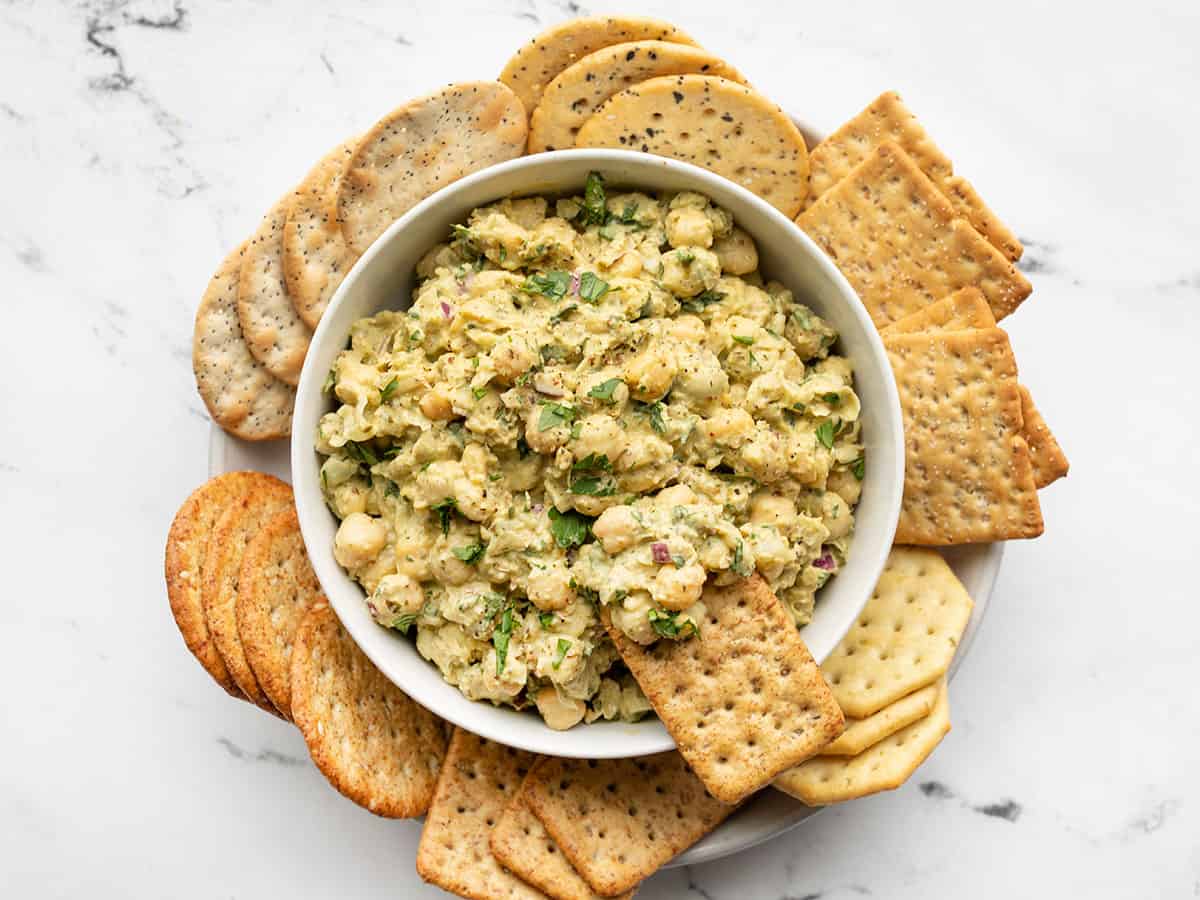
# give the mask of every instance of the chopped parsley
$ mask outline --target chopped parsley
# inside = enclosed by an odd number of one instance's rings
[[[543,363],[552,360],[560,360],[566,358],[566,350],[556,345],[546,344],[539,347],[539,354]]]
[[[560,426],[567,426],[574,421],[577,415],[577,410],[569,406],[552,402],[547,402],[543,404],[538,423],[539,431],[544,432]]]
[[[594,272],[586,271],[580,277],[578,293],[581,299],[594,304],[598,302],[610,289],[610,285],[598,277]]]
[[[640,411],[648,415],[652,429],[659,434],[665,433],[666,429],[666,425],[663,415],[663,405],[659,400],[655,402],[641,405]]]
[[[483,555],[486,549],[485,545],[479,542],[453,548],[452,552],[455,557],[461,561],[469,565],[475,564]]]
[[[681,248],[675,251],[676,258],[682,265],[687,266],[694,262],[695,256],[691,250]]]
[[[475,399],[478,400],[482,399],[488,392],[487,385],[472,389],[472,394]]]
[[[821,445],[828,449],[832,449],[836,431],[833,422],[829,420],[825,420],[816,428],[816,436]]]
[[[552,665],[555,670],[559,669],[567,653],[572,645],[571,641],[560,637],[557,641],[557,653],[556,658]]]
[[[656,633],[661,637],[680,640],[698,636],[699,632],[694,622],[690,619],[678,622],[679,613],[651,608],[647,613],[650,624]]]
[[[449,531],[451,519],[457,511],[457,504],[455,499],[450,497],[430,506],[430,508],[438,517],[439,522],[443,535],[447,535]]]
[[[589,172],[586,180],[583,200],[576,220],[585,227],[589,225],[604,225],[608,218],[608,212],[606,206],[606,193],[602,176],[597,172]]]
[[[850,464],[850,468],[855,478],[860,481],[864,480],[865,474],[865,458],[860,456]]]
[[[733,341],[746,346],[753,345],[755,341],[753,336],[731,335]]]
[[[562,514],[555,507],[551,506],[548,511],[548,515],[551,521],[551,533],[559,547],[563,549],[569,549],[582,545],[591,534],[591,527],[592,519],[573,510]]]
[[[582,473],[593,472],[612,472],[612,465],[606,454],[600,454],[592,453],[573,463],[572,468],[572,472],[578,472]]]
[[[571,281],[571,275],[564,271],[552,270],[544,273],[536,273],[528,277],[519,290],[529,293],[539,293],[552,299],[557,300],[565,296],[570,287]]]
[[[559,323],[578,308],[577,304],[572,303],[565,306],[563,309],[549,317],[548,322],[551,326]]]
[[[555,624],[556,616],[553,612],[542,612],[538,614],[538,620],[543,630],[548,630]]]
[[[496,652],[496,673],[497,677],[501,675],[505,667],[509,642],[513,628],[513,615],[511,606],[504,609],[500,625],[493,631],[492,640]]]
[[[613,217],[615,221],[621,224],[630,226],[636,229],[642,229],[646,227],[644,224],[637,220],[638,206],[634,203],[628,203],[618,216]]]
[[[398,377],[394,377],[381,389],[381,402],[387,402],[399,387]]]
[[[744,558],[744,548],[743,543],[740,539],[734,552],[733,560],[731,566],[732,571],[743,577],[748,577],[752,574],[752,570],[746,564]]]
[[[613,395],[617,386],[623,382],[618,378],[611,378],[591,388],[588,392],[588,396],[597,399],[610,403],[613,402]]]
[[[322,392],[327,393],[331,392],[336,387],[338,379],[336,369],[331,367],[322,386]]]
[[[406,613],[399,616],[392,625],[393,628],[404,634],[408,633],[409,629],[415,622],[418,617],[417,614]]]
[[[833,392],[824,394],[822,398],[827,405],[834,407],[839,406],[841,401],[841,398],[839,394]]]
[[[570,485],[570,492],[579,495],[603,497],[612,496],[616,490],[615,486],[607,479],[596,476],[585,476],[572,481]]]
[[[725,296],[724,292],[712,290],[707,290],[696,296],[688,299],[681,302],[682,309],[687,312],[694,313],[699,313],[706,307],[714,303],[721,301]]]

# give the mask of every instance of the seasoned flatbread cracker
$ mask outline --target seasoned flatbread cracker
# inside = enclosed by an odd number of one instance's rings
[[[205,615],[202,597],[203,569],[210,534],[224,511],[243,499],[271,477],[258,472],[229,472],[213,478],[195,490],[177,511],[167,537],[164,567],[169,601],[173,616],[189,650],[216,682],[232,696],[245,699],[226,667],[212,640]]]
[[[526,113],[515,93],[499,82],[464,82],[451,85],[407,103],[385,116],[359,141],[340,181],[337,200],[338,217],[349,248],[355,253],[362,254],[396,219],[430,194],[472,172],[523,154],[527,136]]]
[[[862,162],[796,219],[797,224],[829,255],[854,288],[877,327],[881,329],[964,287],[975,286],[983,293],[998,321],[1011,314],[1032,291],[1029,281],[1007,259],[957,214],[949,201],[896,143],[885,140]]]
[[[937,552],[922,548],[897,546],[892,549],[876,588],[857,620],[821,666],[843,711],[859,719],[871,716],[945,675],[971,614],[974,603],[945,560]]]
[[[429,807],[446,750],[446,731],[442,720],[410,699],[384,676],[359,649],[328,605],[320,602],[309,610],[297,631],[291,657],[291,711],[315,764],[340,793],[376,815],[395,819],[423,815]]]
[[[1024,251],[1020,241],[986,205],[967,180],[954,174],[952,163],[933,142],[911,111],[905,106],[897,93],[890,91],[880,95],[864,110],[814,147],[811,156],[811,203],[848,174],[885,140],[896,142],[945,195],[959,216],[965,219],[986,239],[1011,261],[1017,261]]]
[[[523,791],[527,803],[573,866],[597,893],[611,897],[631,890],[679,853],[714,829],[737,808],[712,798],[678,753],[671,751],[651,756],[625,759],[594,760],[547,758],[535,768]]]
[[[943,545],[1037,537],[1044,529],[1028,448],[1021,435],[1022,421],[1016,366],[1006,333],[998,328],[967,331],[902,334],[884,340],[899,390],[906,440],[905,482],[901,513],[895,540],[902,544]]]
[[[504,67],[498,80],[508,86],[522,102],[527,113],[532,113],[541,101],[545,89],[560,73],[582,58],[607,46],[634,41],[655,40],[695,46],[695,42],[676,27],[667,22],[643,17],[617,16],[577,17],[546,29],[520,48]]]
[[[1067,475],[1069,470],[1069,462],[1056,439],[1037,408],[1029,391],[1025,386],[1019,385],[1023,421],[1022,434],[1029,448],[1035,484],[1040,489]]]
[[[795,124],[779,107],[753,89],[724,78],[704,75],[679,75],[650,79],[612,96],[580,129],[576,137],[576,146],[638,150],[689,162],[706,168],[745,187],[791,217],[800,210],[808,188],[808,155],[804,139]]]
[[[529,807],[524,797],[524,783],[510,801],[490,834],[489,846],[495,859],[527,883],[536,887],[555,900],[595,900],[600,897],[574,869]],[[633,895],[633,890],[619,895],[624,900]]]
[[[683,641],[663,640],[644,648],[611,624],[607,611],[601,616],[619,653],[694,772],[713,796],[726,803],[736,803],[768,784],[776,774],[815,754],[843,731],[843,715],[789,614],[760,576],[754,575],[726,587],[707,586],[701,598],[708,612],[699,637]]]
[[[283,272],[283,234],[291,193],[279,200],[266,215],[243,253],[238,286],[237,310],[244,338],[252,354],[275,377],[293,386],[297,384],[312,334],[298,315],[289,298]]]
[[[308,609],[322,599],[320,584],[310,564],[300,531],[295,507],[287,507],[280,511],[252,536],[243,553],[236,597],[237,630],[244,653],[257,682],[273,705],[287,718],[291,717],[290,661],[295,633]]]
[[[883,336],[932,331],[954,331],[996,327],[996,319],[982,293],[975,287],[965,287],[952,294],[892,323],[880,332]]]
[[[879,742],[855,757],[820,756],[782,774],[774,783],[775,787],[811,806],[827,805],[897,788],[920,766],[950,729],[949,708],[945,681],[939,684],[937,701],[929,714]]]
[[[358,257],[347,245],[337,215],[337,195],[342,175],[358,140],[352,139],[336,147],[312,169],[290,197],[283,234],[282,268],[289,298],[301,320],[311,329],[315,329],[328,303]]]
[[[417,871],[422,879],[456,895],[474,900],[540,900],[546,896],[502,867],[491,854],[488,844],[491,831],[501,818],[507,804],[520,787],[535,759],[533,754],[483,739],[461,729],[455,729],[422,832],[416,860]]]
[[[245,244],[227,256],[210,280],[196,314],[193,337],[193,369],[199,393],[214,421],[231,435],[253,441],[286,437],[290,432],[296,389],[274,377],[254,357],[244,340],[237,311],[238,281]]]
[[[264,475],[250,492],[228,507],[214,525],[208,540],[203,571],[202,594],[205,615],[212,641],[236,684],[246,697],[266,711],[278,714],[258,683],[246,659],[238,632],[236,616],[236,603],[243,553],[250,539],[276,513],[293,505],[293,495],[290,486],[276,478]]]
[[[938,691],[937,685],[931,684],[889,704],[872,715],[859,719],[848,719],[846,731],[834,741],[821,749],[820,756],[855,756],[892,734],[929,714],[935,703]]]
[[[532,111],[528,144],[529,153],[574,148],[577,133],[586,121],[612,96],[648,79],[665,76],[691,74],[720,76],[742,84],[745,79],[732,67],[719,58],[698,47],[658,40],[648,40],[617,44],[587,55],[564,70],[548,85],[538,106]]]

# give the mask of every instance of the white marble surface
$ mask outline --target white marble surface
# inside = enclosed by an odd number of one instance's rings
[[[0,158],[5,176],[0,224],[0,489],[7,581],[0,607],[0,893],[7,897],[433,896],[412,871],[418,825],[373,819],[328,790],[292,729],[222,695],[184,650],[167,609],[161,573],[162,538],[177,504],[204,476],[208,425],[190,371],[190,319],[210,269],[320,152],[402,100],[450,80],[491,76],[530,33],[579,9],[575,3],[289,3],[0,1]],[[909,786],[826,813],[787,836],[729,860],[654,877],[642,897],[769,898],[1085,896],[1099,898],[1200,896],[1200,618],[1195,575],[1200,417],[1194,383],[1200,331],[1200,167],[1196,166],[1200,25],[1193,4],[1012,3],[986,10],[962,4],[653,3],[790,110],[829,127],[887,87],[900,88],[946,150],[1025,240],[1036,295],[1009,323],[1023,372],[1073,461],[1072,477],[1045,493],[1046,537],[1010,548],[986,626],[953,690],[955,729]]]

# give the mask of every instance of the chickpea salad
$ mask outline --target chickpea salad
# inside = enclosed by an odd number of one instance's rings
[[[833,353],[837,332],[780,284],[760,277],[756,245],[725,211],[699,193],[613,192],[593,173],[582,196],[509,198],[478,209],[420,261],[411,307],[358,320],[326,383],[338,406],[322,418],[316,439],[324,498],[340,522],[333,549],[338,562],[363,586],[371,614],[380,625],[415,635],[418,651],[469,698],[537,710],[553,729],[599,720],[634,721],[651,710],[602,627],[601,614],[641,645],[661,640],[703,640],[705,583],[728,584],[758,571],[801,625],[811,620],[817,592],[845,563],[865,466],[851,362]]]

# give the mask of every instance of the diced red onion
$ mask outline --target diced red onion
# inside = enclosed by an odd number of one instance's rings
[[[544,511],[544,505],[540,503],[535,503],[531,508],[535,514],[539,514]]]
[[[832,570],[836,568],[836,563],[831,553],[827,551],[813,562],[813,566],[825,570]]]
[[[453,313],[452,309],[448,303],[442,301],[440,305],[444,318],[448,320],[452,318]]]
[[[572,272],[569,293],[573,296],[578,296],[580,286],[581,278],[580,274],[577,272]]]
[[[654,562],[661,564],[665,564],[672,561],[668,545],[664,542],[656,542],[651,545],[652,554]]]

